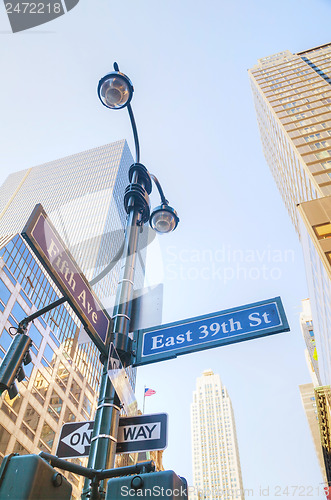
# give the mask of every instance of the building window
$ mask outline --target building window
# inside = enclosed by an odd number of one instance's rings
[[[9,270],[5,265],[3,268],[3,270],[14,286],[16,285],[16,281]]]
[[[11,293],[3,281],[0,278],[0,295],[2,302],[6,305],[11,295]]]
[[[62,389],[65,392],[68,385],[69,376],[69,372],[63,363],[60,363],[59,366],[57,374],[56,380],[58,384]]]
[[[327,160],[329,161],[323,162],[322,161],[321,166],[325,169],[330,169],[331,167],[331,160]]]
[[[331,237],[331,223],[325,223],[323,224],[317,225],[313,227],[314,230],[316,235],[319,240],[329,238]]]
[[[32,307],[32,303],[27,296],[23,290],[22,288],[20,291],[20,294],[30,309]]]
[[[34,344],[37,348],[39,348],[41,344],[42,340],[42,335],[38,330],[34,324],[31,324],[31,326],[28,333]]]
[[[45,377],[44,377],[40,371],[39,370],[35,379],[34,385],[32,389],[32,393],[34,396],[40,403],[43,407],[45,400],[46,396],[49,385],[49,383]]]
[[[29,454],[29,451],[18,441],[16,441],[14,447],[13,452],[15,453],[19,453],[21,455],[25,455]]]
[[[19,394],[14,398],[11,401],[10,399],[7,392],[6,392],[3,403],[2,408],[2,410],[15,424],[17,417],[23,398]]]
[[[62,409],[63,403],[63,401],[56,392],[57,391],[53,390],[50,400],[48,408],[48,411],[55,420],[58,421]]]
[[[84,394],[83,399],[83,401],[82,406],[84,410],[85,410],[89,417],[90,416],[91,416],[92,405],[91,402],[88,397]]]
[[[4,329],[0,337],[0,345],[3,349],[5,353],[6,353],[13,339],[7,331],[8,330]]]
[[[78,405],[79,403],[81,392],[82,390],[78,383],[73,379],[70,390],[69,398],[73,403]]]
[[[331,154],[331,150],[327,150],[329,151],[324,151],[317,153],[314,154],[317,159],[322,159],[329,158]]]
[[[55,434],[54,430],[46,423],[48,422],[44,422],[40,436],[41,440],[39,441],[38,448],[45,452],[51,451],[53,445]]]
[[[70,409],[69,407],[66,407],[64,415],[64,419],[63,422],[65,423],[69,422],[73,422],[77,419],[76,418],[74,414]]]
[[[29,315],[23,310],[23,309],[18,302],[15,302],[11,312],[12,316],[19,322],[23,319]]]
[[[33,407],[29,404],[28,403],[24,416],[24,422],[22,422],[21,429],[27,436],[32,442],[34,439],[35,433],[37,429],[40,418],[40,416]]]
[[[42,363],[47,369],[54,368],[55,362],[56,360],[56,356],[52,348],[47,344],[46,344],[43,355],[42,362]]]
[[[3,456],[5,455],[6,449],[10,438],[10,434],[1,424],[0,426],[0,455]]]

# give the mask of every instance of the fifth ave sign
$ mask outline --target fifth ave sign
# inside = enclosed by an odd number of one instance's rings
[[[175,358],[180,355],[229,344],[257,338],[273,334],[289,331],[289,327],[280,297],[275,298],[231,309],[210,314],[135,332],[136,354],[133,366],[138,366],[168,359]]]
[[[92,340],[102,352],[106,353],[105,345],[109,328],[110,328],[111,320],[93,291],[90,287],[88,282],[55,228],[40,204],[38,204],[33,211],[27,223],[22,232],[22,236],[26,239],[37,255],[58,287],[65,296],[80,319]]]

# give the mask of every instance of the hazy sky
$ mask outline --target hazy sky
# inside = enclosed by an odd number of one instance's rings
[[[132,103],[139,131],[142,163],[161,180],[165,194],[180,216],[180,224],[173,234],[159,238],[159,260],[149,263],[149,276],[163,276],[165,288],[164,323],[242,305],[281,295],[292,332],[193,354],[138,369],[137,397],[141,407],[144,384],[157,391],[146,402],[146,412],[169,412],[169,446],[164,454],[164,465],[191,481],[190,406],[196,378],[208,367],[219,374],[231,397],[235,413],[244,486],[255,493],[248,498],[260,498],[260,487],[269,488],[268,499],[279,498],[276,487],[301,486],[306,495],[314,488],[313,498],[324,498],[318,491],[322,480],[297,386],[310,381],[299,324],[301,302],[307,295],[301,248],[262,153],[247,72],[260,58],[286,49],[296,52],[330,42],[331,3],[327,0],[246,0],[193,2],[168,0],[147,0],[120,2],[81,0],[75,8],[60,18],[33,30],[12,34],[4,6],[0,7],[1,101],[1,183],[9,173],[124,138],[134,147],[127,111],[109,111],[99,103],[96,93],[97,83],[116,61],[133,82],[135,91]],[[158,205],[158,195],[153,193],[152,204]]]

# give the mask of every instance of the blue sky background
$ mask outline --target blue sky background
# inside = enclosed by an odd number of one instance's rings
[[[286,49],[296,52],[330,42],[331,3],[327,0],[278,0],[247,0],[191,2],[170,0],[157,2],[147,0],[120,2],[81,0],[74,9],[61,18],[29,31],[12,35],[4,6],[0,5],[1,109],[1,183],[9,173],[124,138],[134,147],[127,111],[109,111],[98,102],[96,87],[100,78],[111,69],[114,60],[133,82],[136,91],[132,103],[139,131],[142,163],[159,178],[170,202],[178,211],[181,221],[175,233],[161,238],[149,266],[149,276],[153,281],[162,276],[165,285],[164,322],[174,321],[250,303],[281,295],[292,332],[194,354],[139,369],[137,397],[141,407],[144,384],[158,392],[146,400],[146,412],[169,412],[169,446],[164,454],[164,465],[191,481],[190,406],[196,378],[208,367],[219,373],[231,396],[236,419],[244,487],[254,490],[250,498],[260,498],[259,487],[269,488],[269,499],[278,498],[276,486],[302,486],[307,497],[309,485],[314,488],[312,498],[324,498],[318,492],[322,480],[301,402],[298,385],[310,382],[299,324],[301,301],[307,294],[301,247],[262,154],[247,72],[260,58]],[[151,204],[158,205],[158,197],[154,193]]]

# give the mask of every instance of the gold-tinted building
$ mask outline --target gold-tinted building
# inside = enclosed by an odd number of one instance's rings
[[[317,414],[328,482],[331,480],[331,433],[330,424],[331,342],[331,277],[330,266],[331,244],[331,63],[331,42],[305,51],[294,54],[287,50],[258,60],[257,64],[249,70],[249,73],[264,154],[302,244],[312,313],[312,321],[318,359],[318,386],[314,389],[317,408]],[[314,358],[309,356],[313,366]]]
[[[296,54],[286,51],[259,60],[257,65],[250,69],[249,73],[264,153],[297,231],[299,232],[298,216],[296,207],[298,203],[331,194],[331,43],[323,46]]]
[[[299,386],[300,393],[302,402],[309,426],[318,460],[324,481],[327,482],[326,472],[325,468],[322,445],[321,444],[319,423],[318,414],[317,408],[316,397],[313,383],[303,384]]]

